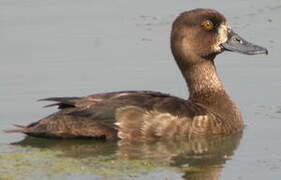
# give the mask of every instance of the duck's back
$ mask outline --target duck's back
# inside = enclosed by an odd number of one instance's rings
[[[185,100],[180,98],[157,92],[145,91],[125,91],[121,92],[107,93],[97,94],[80,98],[75,97],[63,98],[49,98],[44,100],[57,102],[48,106],[58,105],[60,111],[20,129],[19,131],[32,136],[56,138],[104,138],[110,140],[114,140],[119,138],[133,141],[184,138],[189,137],[194,134],[198,135],[219,134],[229,134],[236,130],[229,124],[225,123],[224,119],[218,114],[209,110],[204,105]]]

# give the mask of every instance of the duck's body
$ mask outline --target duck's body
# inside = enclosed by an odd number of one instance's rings
[[[151,140],[177,138],[184,138],[193,135],[229,134],[238,132],[242,130],[243,125],[241,116],[235,105],[226,101],[222,107],[213,108],[214,104],[195,102],[192,100],[185,100],[180,98],[157,92],[143,91],[126,91],[122,92],[118,92],[98,94],[82,98],[50,98],[45,100],[55,101],[61,110],[43,119],[24,128],[26,134],[33,136],[60,138],[104,138],[112,140],[120,138],[134,141],[139,140]]]
[[[204,9],[196,9],[182,14],[177,18],[173,24],[171,36],[171,49],[177,63],[187,83],[190,94],[188,100],[183,99],[158,92],[146,91],[128,91],[96,94],[80,98],[49,98],[44,100],[56,101],[54,105],[58,105],[60,111],[18,130],[13,130],[8,132],[21,132],[33,136],[56,138],[104,138],[109,140],[122,139],[133,141],[184,138],[194,135],[204,135],[231,134],[239,132],[243,129],[243,122],[241,114],[236,106],[226,93],[217,75],[214,63],[214,58],[225,49],[251,54],[267,53],[267,50],[261,47],[250,44],[232,32],[223,15],[214,10]]]

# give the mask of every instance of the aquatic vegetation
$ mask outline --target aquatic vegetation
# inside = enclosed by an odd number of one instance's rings
[[[9,146],[10,150],[10,153],[4,153],[0,152],[0,180],[29,179],[28,177],[38,178],[43,176],[44,177],[62,177],[69,176],[86,175],[91,177],[104,176],[113,176],[117,178],[125,176],[136,176],[144,172],[158,169],[153,164],[143,160],[127,160],[118,158],[113,154],[108,156],[104,156],[100,155],[82,158],[78,158],[66,156],[63,151],[34,148],[25,148],[14,146]]]

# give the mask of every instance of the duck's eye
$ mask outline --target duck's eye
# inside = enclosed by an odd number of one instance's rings
[[[201,25],[204,29],[209,30],[210,30],[214,29],[214,25],[212,21],[208,20],[204,20],[206,21],[203,21]]]

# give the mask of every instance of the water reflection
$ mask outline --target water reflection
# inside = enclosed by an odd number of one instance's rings
[[[188,141],[175,141],[146,143],[134,143],[134,144],[121,141],[117,143],[99,142],[87,140],[50,140],[28,137],[21,141],[13,144],[24,146],[28,146],[40,148],[48,148],[48,150],[59,151],[63,152],[63,156],[75,158],[83,158],[101,156],[113,156],[116,158],[126,160],[145,160],[158,166],[173,167],[179,168],[184,173],[183,178],[190,180],[196,179],[197,180],[211,180],[219,179],[219,177],[226,161],[230,159],[234,152],[238,147],[242,136],[242,133],[229,136],[203,137],[193,137]]]

